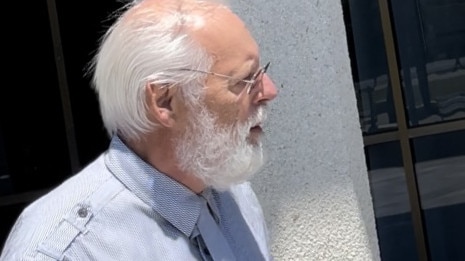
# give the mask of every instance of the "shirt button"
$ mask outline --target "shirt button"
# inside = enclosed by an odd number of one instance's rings
[[[78,212],[79,217],[84,218],[88,215],[88,211],[87,208],[83,207],[79,209]]]

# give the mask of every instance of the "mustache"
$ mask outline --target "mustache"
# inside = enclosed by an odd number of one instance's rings
[[[257,109],[248,119],[246,125],[247,126],[250,128],[259,125],[261,125],[266,121],[267,117],[267,110],[266,105],[261,105],[261,106],[257,108]]]

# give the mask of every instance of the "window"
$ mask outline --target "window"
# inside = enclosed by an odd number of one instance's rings
[[[408,261],[415,260],[465,260],[465,251],[461,244],[464,240],[465,228],[464,222],[465,218],[465,168],[463,164],[465,155],[465,0],[342,0],[355,89],[357,96],[373,201],[382,260]]]
[[[79,170],[105,149],[109,141],[101,122],[97,100],[93,91],[90,87],[90,79],[84,76],[86,67],[97,47],[97,43],[104,31],[106,23],[111,23],[110,14],[125,3],[118,1],[85,1],[75,2],[37,0],[28,2],[28,8],[24,8],[24,3],[16,1],[5,2],[5,10],[21,10],[22,23],[15,23],[4,28],[6,49],[14,55],[5,56],[7,66],[5,73],[15,84],[5,85],[0,96],[0,209],[1,214],[0,231],[0,247],[2,247],[14,221],[25,206]],[[27,24],[28,28],[23,28],[22,24]],[[29,32],[37,32],[36,37]]]

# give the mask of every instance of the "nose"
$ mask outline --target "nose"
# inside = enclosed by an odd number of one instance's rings
[[[260,89],[254,100],[255,103],[261,103],[265,102],[270,101],[276,98],[277,94],[277,89],[275,85],[269,76],[265,73],[262,78],[262,81],[260,85]]]

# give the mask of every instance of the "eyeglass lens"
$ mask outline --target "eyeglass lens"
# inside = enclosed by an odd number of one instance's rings
[[[247,89],[247,94],[251,94],[249,93],[260,83],[261,83],[263,75],[265,74],[268,69],[270,62],[268,62],[265,66],[261,68],[253,75],[252,80],[251,78],[252,83],[250,83]]]

